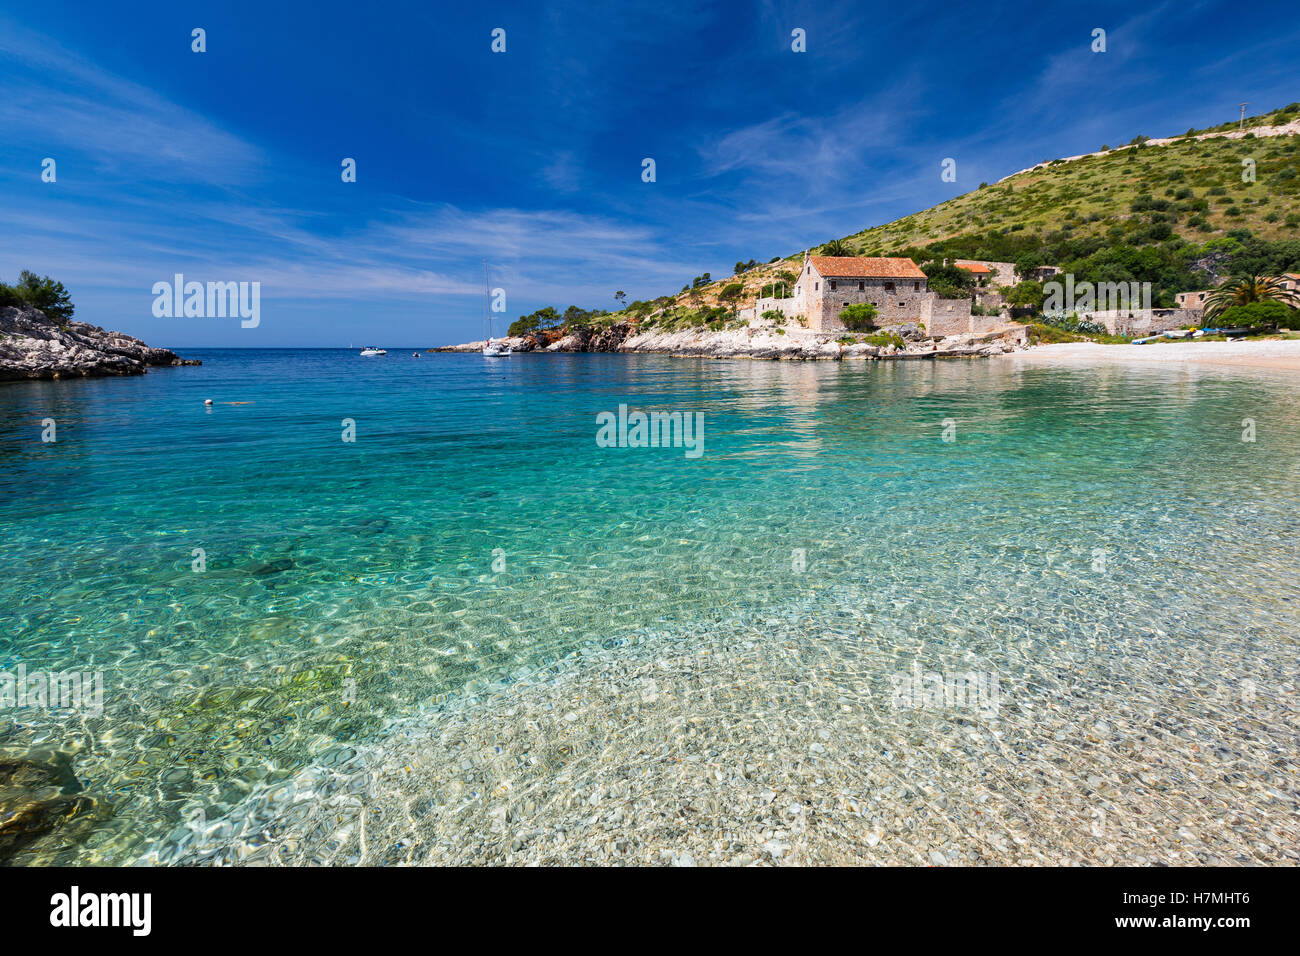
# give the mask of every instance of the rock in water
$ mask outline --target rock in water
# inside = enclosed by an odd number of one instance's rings
[[[295,565],[292,559],[288,558],[278,558],[253,567],[250,573],[255,577],[263,577],[284,572],[293,569]]]
[[[138,339],[81,322],[70,321],[61,325],[51,320],[42,312],[29,306],[0,307],[0,381],[145,374],[148,368],[202,364],[196,360],[183,360],[169,350],[150,347]]]
[[[6,865],[15,854],[42,839],[57,834],[65,841],[85,838],[96,817],[97,801],[80,794],[82,787],[72,770],[71,759],[66,753],[33,753],[17,756],[0,753],[0,865]]]

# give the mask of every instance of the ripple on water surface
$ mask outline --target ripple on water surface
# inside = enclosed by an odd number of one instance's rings
[[[5,710],[0,735],[5,753],[65,752],[94,810],[93,824],[23,846],[15,862],[266,861],[381,862],[472,861],[1295,862],[1296,481],[1300,418],[1285,376],[1199,370],[1015,368],[1002,362],[942,365],[724,363],[645,356],[525,357],[503,369],[462,355],[357,370],[351,353],[205,354],[205,366],[126,380],[0,389],[0,510],[5,520],[0,666],[104,672],[104,714]],[[705,455],[691,461],[677,449],[597,449],[594,415],[622,404],[704,413]],[[947,702],[899,706],[899,674],[997,676],[997,712]],[[60,420],[60,442],[43,448],[28,434],[47,413]],[[210,394],[255,399],[253,406],[201,408]],[[357,422],[358,442],[340,442],[341,419]],[[1242,419],[1257,420],[1257,442],[1241,442]]]

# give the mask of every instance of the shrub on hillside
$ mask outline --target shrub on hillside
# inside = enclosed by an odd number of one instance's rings
[[[876,328],[875,321],[878,316],[878,311],[876,307],[868,303],[848,305],[840,312],[840,319],[847,329],[854,331],[870,331]]]

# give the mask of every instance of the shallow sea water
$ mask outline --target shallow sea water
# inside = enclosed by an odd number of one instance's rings
[[[105,712],[0,709],[0,749],[67,752],[94,815],[21,849],[13,863],[254,862],[308,863],[545,862],[725,863],[1292,862],[1298,859],[1297,556],[1300,413],[1293,375],[1237,369],[1018,367],[1010,360],[938,363],[774,363],[639,356],[458,356],[267,350],[195,352],[206,364],[131,379],[0,386],[0,669],[103,671]],[[618,406],[703,413],[705,450],[597,447],[595,416]],[[976,704],[932,689],[966,674],[997,686]],[[58,442],[39,441],[44,417],[57,420]],[[901,674],[932,692],[899,696]],[[343,418],[355,420],[357,442],[342,442]]]

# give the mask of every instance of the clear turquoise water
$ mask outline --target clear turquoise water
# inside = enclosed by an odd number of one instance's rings
[[[1009,652],[1043,661],[1099,637],[1133,642],[1136,659],[1190,669],[1207,685],[1251,679],[1277,704],[1276,733],[1293,760],[1297,621],[1297,456],[1300,422],[1294,375],[1239,369],[1017,367],[1011,360],[940,363],[777,363],[612,355],[518,356],[505,361],[394,350],[379,360],[341,351],[194,351],[203,367],[155,371],[142,378],[0,385],[0,669],[104,671],[104,714],[0,710],[0,748],[65,750],[102,815],[88,838],[37,844],[26,861],[130,863],[201,804],[210,819],[343,745],[380,737],[394,722],[523,674],[579,648],[797,607],[828,620],[865,613],[874,641],[930,639],[1010,666]],[[690,460],[681,449],[598,448],[595,417],[620,405],[704,414],[704,455]],[[58,442],[40,441],[45,417],[57,420]],[[1242,419],[1256,419],[1257,441],[1241,442]],[[356,420],[356,443],[341,442],[342,419]],[[792,573],[794,550],[806,551],[807,572]],[[207,571],[191,570],[194,548],[206,551]],[[944,419],[955,420],[956,441],[941,441]]]

